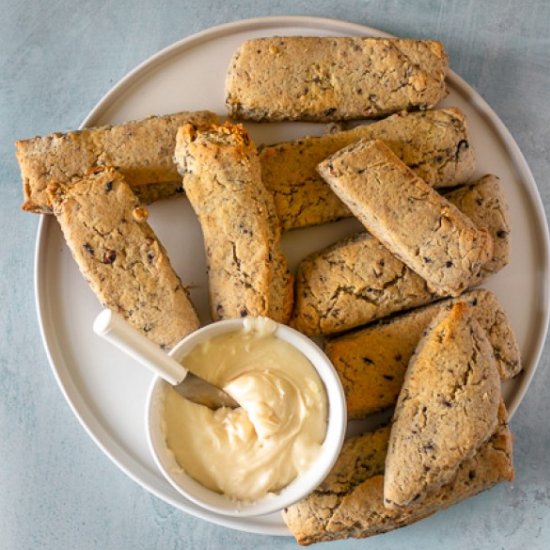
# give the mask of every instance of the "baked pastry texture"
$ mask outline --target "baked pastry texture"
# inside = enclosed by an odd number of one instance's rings
[[[503,195],[498,176],[488,174],[474,183],[469,184],[445,194],[445,198],[453,204],[470,218],[478,228],[488,229],[492,239],[493,247],[492,257],[483,264],[478,275],[474,275],[471,285],[482,282],[487,276],[500,270],[508,264],[510,252],[510,225],[508,205]]]
[[[402,112],[372,123],[358,126],[352,129],[313,137],[305,137],[295,140],[259,148],[263,183],[273,194],[278,215],[284,230],[326,223],[352,215],[348,208],[333,192],[316,171],[316,167],[321,161],[345,147],[362,139],[382,139],[400,159],[428,184],[434,187],[452,186],[468,181],[475,169],[475,155],[470,139],[465,117],[458,108],[414,112]]]
[[[345,441],[339,458],[329,475],[317,489],[305,499],[286,509],[283,513],[284,521],[300,545],[307,545],[319,542],[348,538],[364,538],[387,532],[411,524],[504,481],[512,481],[514,476],[512,457],[512,436],[507,426],[505,407],[501,405],[499,411],[499,424],[491,438],[479,448],[475,455],[461,463],[455,476],[450,482],[427,496],[423,501],[404,508],[389,509],[384,506],[383,493],[385,459],[390,431],[389,426]]]
[[[490,343],[466,302],[456,302],[449,310],[445,309],[439,313],[427,328],[410,361],[395,409],[386,460],[384,484],[384,503],[386,507],[397,508],[421,501],[430,493],[452,480],[460,464],[465,460],[474,456],[477,450],[495,432],[499,405],[502,399],[500,381],[495,357]]]
[[[200,126],[217,121],[217,115],[207,111],[198,111],[151,117],[114,126],[106,126],[62,133],[55,133],[16,142],[16,153],[22,176],[24,200],[23,209],[27,211],[47,213],[51,211],[46,191],[47,184],[52,181],[69,185],[77,179],[86,175],[91,168],[99,166],[112,166],[117,168],[141,200],[146,203],[181,192],[181,181],[173,161],[173,153],[177,128],[188,121]]]
[[[339,337],[330,339],[325,344],[325,352],[337,370],[345,392],[348,416],[352,419],[363,418],[372,413],[394,406],[403,383],[408,364],[425,330],[433,319],[443,310],[447,310],[458,301],[466,302],[471,308],[473,315],[485,332],[492,347],[501,379],[510,379],[521,372],[521,360],[519,350],[512,329],[505,313],[494,294],[487,289],[475,289],[466,292],[457,298],[443,300],[402,314]]]
[[[424,279],[410,269],[369,233],[363,232],[347,238],[302,260],[298,267],[294,310],[291,323],[294,328],[310,336],[321,334],[327,335],[339,333],[384,317],[392,313],[426,304],[437,299],[437,295],[429,290]]]
[[[175,160],[182,176],[185,192],[201,223],[208,265],[211,314],[214,320],[248,316],[268,316],[279,322],[286,322],[291,315],[293,296],[293,280],[280,247],[280,229],[272,197],[262,184],[260,164],[255,146],[243,126],[227,123],[223,125],[212,125],[205,129],[199,129],[190,123],[178,129],[175,153]]]
[[[368,118],[374,118],[405,109],[426,109],[432,107],[447,94],[445,79],[448,65],[447,55],[442,44],[438,41],[360,37],[307,37],[293,36],[249,39],[239,47],[231,60],[226,80],[226,104],[230,115],[240,119],[261,121],[288,120],[333,121]]]
[[[304,259],[298,267],[296,301],[292,323],[299,330],[310,335],[342,332],[399,311],[423,305],[435,300],[437,296],[429,290],[424,280],[391,254],[388,249],[367,233],[361,233],[343,240]],[[458,189],[446,195],[447,199],[454,204],[475,223],[478,228],[487,230],[495,243],[496,254],[483,265],[479,273],[475,273],[468,285],[473,286],[482,282],[487,276],[503,268],[508,261],[509,249],[509,220],[508,208],[500,189],[497,177],[488,175],[475,183]]]
[[[482,266],[492,257],[492,239],[486,230],[478,229],[469,218],[419,178],[380,140],[362,141],[343,149],[319,164],[318,170],[334,191],[347,205],[368,230],[373,235],[410,268],[427,281],[430,290],[440,295],[458,295],[478,276]]]
[[[121,174],[112,168],[98,168],[83,178],[67,184],[51,183],[47,186],[48,200],[59,222],[67,243],[82,273],[103,305],[119,313],[142,333],[165,349],[171,348],[184,337],[199,327],[200,323],[185,288],[172,268],[165,250],[146,221],[148,213],[133,193]]]

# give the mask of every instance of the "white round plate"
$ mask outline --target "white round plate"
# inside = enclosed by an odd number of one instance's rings
[[[224,526],[252,532],[273,535],[289,535],[280,514],[251,518],[226,518],[201,509],[177,493],[161,475],[148,451],[144,420],[144,408],[151,375],[93,334],[92,322],[101,308],[72,259],[55,219],[44,215],[39,227],[36,247],[35,278],[37,308],[44,344],[54,373],[65,397],[83,426],[98,445],[123,471],[149,491],[183,511]],[[520,377],[505,384],[505,398],[511,414],[516,410],[534,373],[547,329],[549,256],[548,233],[540,198],[530,170],[512,137],[497,116],[477,93],[452,72],[448,80],[451,92],[441,106],[458,106],[466,113],[478,159],[478,175],[493,173],[499,176],[511,208],[512,252],[510,264],[485,285],[496,293],[508,313],[519,343],[525,370]],[[121,80],[99,103],[81,126],[93,126],[136,119],[152,114],[166,114],[183,110],[207,109],[224,114],[224,77],[232,52],[247,38],[275,35],[387,35],[374,29],[343,21],[305,17],[270,17],[239,22],[216,27],[187,38],[153,56]],[[200,228],[186,199],[182,197],[151,205],[150,222],[167,249],[175,269],[185,283],[192,286],[191,296],[204,322],[208,322],[206,269]],[[293,232],[284,236],[283,245],[292,267],[305,255],[337,240],[358,227],[352,219]],[[322,132],[325,125],[294,123],[246,124],[257,143],[269,143]]]

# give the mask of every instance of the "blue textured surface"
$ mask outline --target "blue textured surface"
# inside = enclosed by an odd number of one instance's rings
[[[48,2],[0,0],[0,233],[3,243],[0,259],[0,347],[0,549],[60,549],[243,548],[295,548],[294,539],[262,537],[221,528],[183,514],[148,494],[113,465],[85,434],[62,397],[50,371],[40,339],[34,305],[32,273],[37,216],[20,213],[20,179],[13,153],[14,139],[76,127],[103,94],[129,70],[161,48],[181,38],[214,25],[238,19],[268,15],[316,15],[352,20],[401,36],[443,39],[449,52],[453,69],[475,87],[503,119],[524,153],[538,183],[548,217],[550,206],[549,162],[550,140],[550,3],[545,0],[395,1],[257,0],[252,4],[233,1],[58,0]],[[550,361],[548,342],[533,383],[511,426],[516,435],[516,480],[410,527],[368,541],[331,542],[329,548],[424,549],[481,549],[550,548]]]

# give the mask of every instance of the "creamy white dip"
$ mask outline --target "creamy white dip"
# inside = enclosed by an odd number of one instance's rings
[[[223,388],[241,404],[241,408],[233,410],[225,408],[214,411],[186,400],[169,387],[164,397],[163,424],[167,444],[177,463],[185,472],[203,485],[232,499],[252,501],[283,488],[313,463],[319,454],[327,429],[327,398],[322,382],[309,360],[290,344],[273,335],[277,325],[267,318],[245,319],[245,329],[216,337],[196,347],[181,361],[190,371]]]

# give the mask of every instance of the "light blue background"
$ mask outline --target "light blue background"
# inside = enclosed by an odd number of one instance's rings
[[[298,14],[341,18],[369,25],[400,36],[443,39],[449,52],[452,68],[474,86],[502,118],[524,153],[538,183],[548,217],[550,205],[550,2],[543,0],[374,1],[283,0],[227,1],[63,0],[0,0],[0,417],[0,549],[142,549],[295,548],[294,539],[262,537],[225,529],[183,514],[148,494],[113,465],[86,435],[62,397],[48,365],[38,332],[33,295],[33,255],[38,216],[20,213],[21,193],[19,175],[12,148],[16,138],[75,128],[105,92],[127,72],[156,51],[181,38],[214,25],[249,17]],[[369,540],[330,543],[330,548],[412,549],[527,549],[550,548],[550,363],[548,344],[530,390],[511,424],[515,435],[516,480],[413,526]]]

